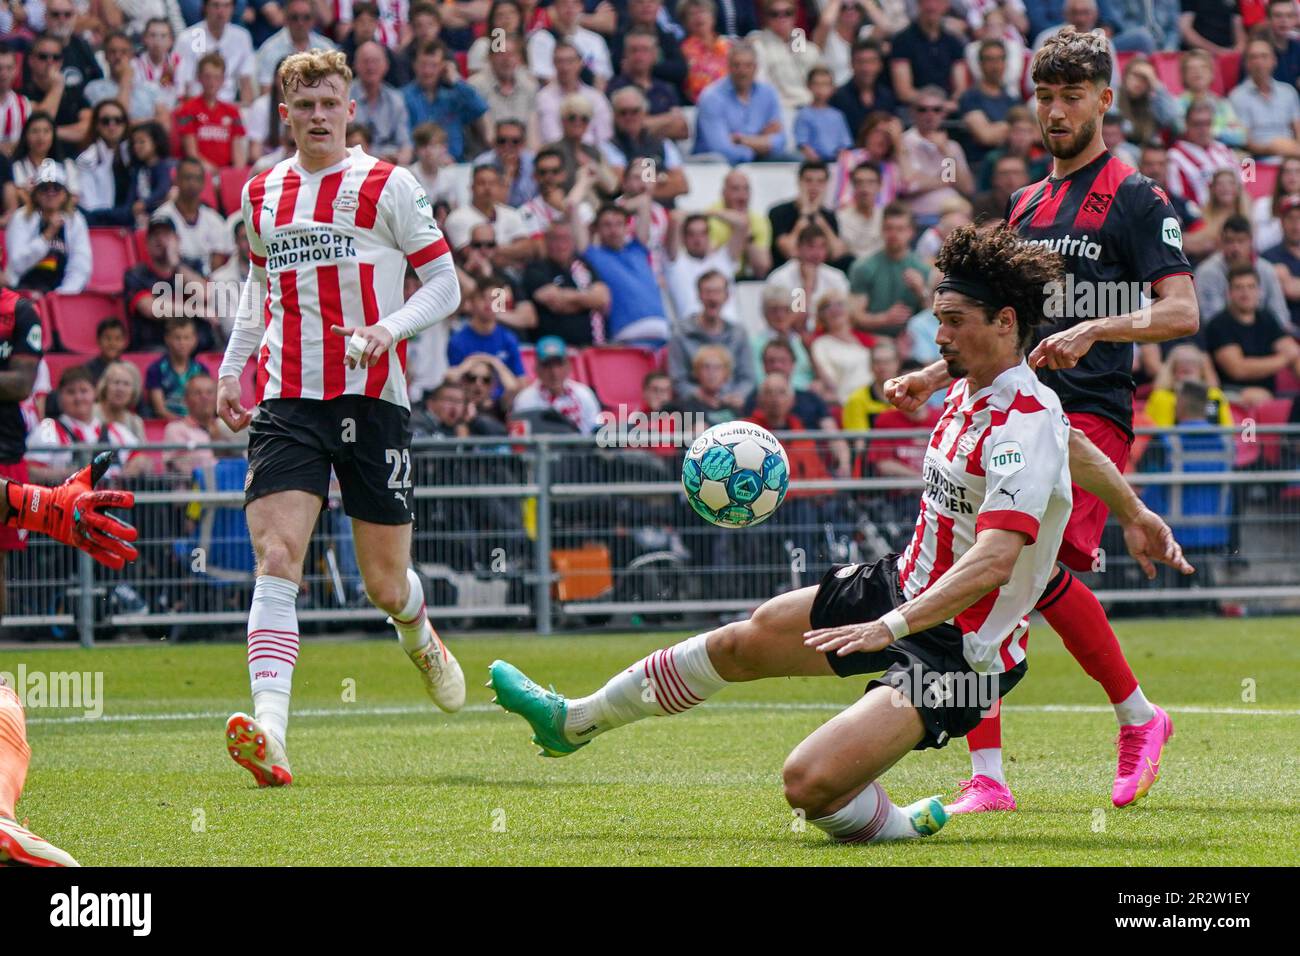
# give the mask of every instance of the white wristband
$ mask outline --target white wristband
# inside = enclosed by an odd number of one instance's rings
[[[903,614],[896,609],[888,612],[878,620],[890,631],[894,639],[898,640],[910,634],[910,628]]]

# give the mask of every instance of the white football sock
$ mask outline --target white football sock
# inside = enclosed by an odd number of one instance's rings
[[[701,634],[666,649],[658,650],[609,680],[605,686],[590,696],[569,701],[564,732],[571,743],[579,743],[612,729],[646,717],[678,714],[694,707],[728,684],[717,673],[708,656],[706,635]]]
[[[855,843],[903,839],[920,836],[905,813],[891,801],[881,785],[873,781],[841,809],[828,816],[808,821],[832,837],[836,842]]]
[[[970,757],[973,775],[980,775],[991,778],[1005,786],[1006,782],[1003,769],[1001,748],[984,748],[977,750],[970,750]]]
[[[413,569],[408,568],[406,573],[409,589],[407,601],[400,611],[389,618],[395,627],[401,647],[409,654],[417,651],[430,641],[430,633],[428,628],[423,584],[420,578]]]
[[[283,744],[286,735],[293,674],[299,650],[299,636],[296,608],[299,586],[292,581],[263,574],[256,579],[248,627],[248,662],[255,718]]]
[[[1133,726],[1145,724],[1155,717],[1155,710],[1143,694],[1142,690],[1139,685],[1129,696],[1122,701],[1113,705],[1119,724],[1127,726]]]

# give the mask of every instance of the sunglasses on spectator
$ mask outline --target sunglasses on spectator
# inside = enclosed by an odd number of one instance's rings
[[[590,117],[580,114],[567,114],[562,118],[566,121],[574,121],[589,122]]]
[[[63,58],[61,52],[40,52],[31,54],[31,59],[39,61],[57,61]]]
[[[623,116],[637,115],[642,113],[644,111],[639,107],[626,107],[624,108],[620,108],[616,111],[616,115]]]
[[[495,140],[495,144],[499,146],[507,145],[516,146],[522,145],[523,141],[522,137],[504,137],[498,136]]]
[[[58,19],[64,19],[74,17],[74,11],[70,10],[47,10],[46,14],[47,18]]]
[[[476,240],[469,243],[469,247],[473,249],[489,249],[496,248],[497,244],[494,240]]]
[[[941,113],[945,110],[943,106],[917,106],[913,109],[917,112],[926,113]]]
[[[773,10],[769,13],[772,18],[784,18],[793,17],[795,14],[793,8],[785,8],[778,10]]]
[[[105,115],[100,117],[97,121],[99,125],[123,125],[127,122],[125,116],[111,115]]]
[[[536,172],[538,176],[563,175],[563,166],[549,166],[547,167],[537,167]]]

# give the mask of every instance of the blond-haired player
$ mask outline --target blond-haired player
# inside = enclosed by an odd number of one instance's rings
[[[334,470],[351,523],[360,570],[371,602],[390,616],[402,647],[419,668],[431,699],[445,712],[459,710],[465,698],[463,672],[427,620],[421,581],[409,565],[412,532],[409,406],[404,375],[405,341],[455,311],[460,291],[447,245],[434,221],[430,201],[411,173],[345,145],[345,132],[357,108],[349,96],[352,75],[342,54],[314,49],[285,58],[280,73],[284,96],[279,110],[299,151],[246,184],[241,205],[253,262],[219,375],[218,413],[232,429],[250,428],[246,515],[256,558],[256,580],[248,627],[248,661],[255,714],[236,713],[227,721],[227,750],[264,787],[292,782],[284,745],[299,637],[295,607],[307,546]],[[243,408],[238,377],[255,350],[257,354],[256,411]],[[418,273],[422,286],[403,303],[403,280],[408,264]]]

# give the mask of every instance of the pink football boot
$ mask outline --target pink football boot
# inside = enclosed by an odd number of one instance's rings
[[[1172,720],[1162,708],[1154,705],[1155,716],[1145,724],[1121,726],[1117,739],[1118,767],[1113,786],[1112,801],[1116,807],[1123,807],[1146,795],[1158,777],[1163,746],[1173,734]]]
[[[959,795],[955,802],[945,807],[946,812],[950,815],[966,813],[997,811],[1014,811],[1017,807],[1014,796],[1006,785],[984,775],[975,775],[970,779],[962,781],[959,785]]]

